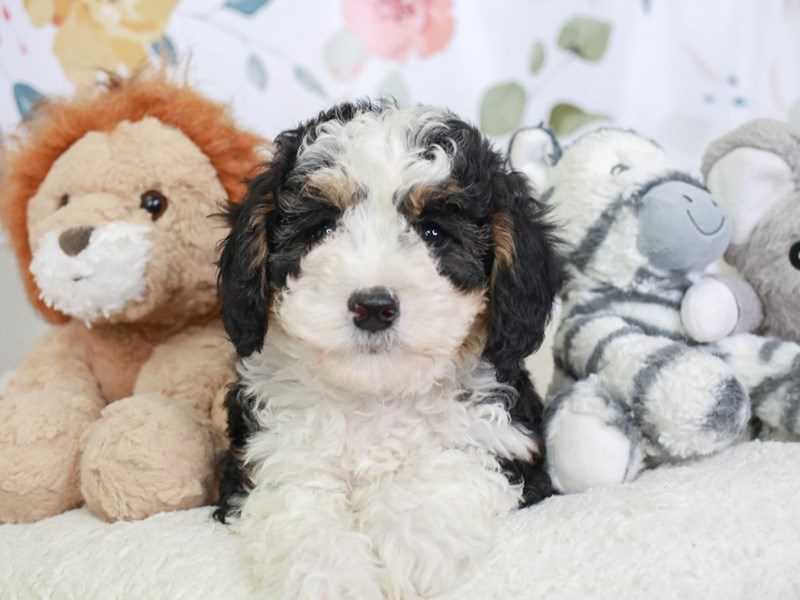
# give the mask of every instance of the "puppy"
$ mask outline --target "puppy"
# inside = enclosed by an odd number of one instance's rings
[[[542,468],[541,405],[521,361],[540,345],[554,298],[562,283],[562,264],[550,224],[522,175],[509,170],[504,159],[476,129],[446,110],[429,107],[401,109],[390,103],[344,103],[277,137],[274,156],[250,185],[244,202],[229,208],[231,231],[223,244],[219,276],[225,326],[240,356],[237,384],[227,397],[231,443],[217,517],[231,518],[248,542],[253,568],[272,598],[401,598],[433,595],[453,587],[486,547],[498,516],[551,494],[550,482]]]

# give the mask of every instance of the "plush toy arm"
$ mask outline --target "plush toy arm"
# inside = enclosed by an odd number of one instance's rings
[[[763,310],[757,294],[744,279],[730,275],[711,275],[703,278],[688,289],[681,304],[681,318],[685,332],[693,340],[701,343],[716,342],[732,334],[755,331],[763,320]]]
[[[29,393],[34,393],[53,397],[57,396],[65,398],[82,397],[101,408],[104,403],[99,386],[88,363],[88,347],[83,327],[73,322],[51,328],[45,335],[23,358],[14,377],[10,380],[5,394],[6,398]]]
[[[613,380],[622,379],[622,372],[633,374],[641,368],[648,354],[671,344],[671,339],[655,335],[649,335],[639,326],[618,315],[602,312],[566,317],[560,326],[554,342],[556,361],[561,368],[575,380],[584,379],[594,374],[599,375],[604,374]],[[627,389],[628,380],[620,385],[616,385],[610,391]],[[620,376],[613,376],[617,371]],[[623,392],[623,396],[630,395]]]
[[[734,334],[755,332],[761,325],[764,318],[764,311],[762,303],[757,293],[749,283],[742,277],[730,275],[716,275],[715,278],[727,286],[731,291],[735,297],[739,312],[739,317],[735,328],[732,333]]]
[[[156,347],[139,372],[132,396],[111,404],[103,410],[102,416],[84,435],[84,450],[81,462],[81,490],[87,506],[96,514],[108,520],[143,518],[160,511],[190,508],[213,502],[216,496],[216,453],[222,447],[221,432],[214,432],[211,417],[212,403],[233,377],[233,351],[220,326],[193,327]]]
[[[750,406],[743,386],[724,362],[717,357],[700,351],[668,337],[648,333],[634,321],[612,314],[599,313],[570,317],[563,323],[556,337],[555,349],[559,366],[575,379],[584,379],[593,374],[597,375],[598,384],[615,399],[631,411],[636,421],[642,424],[643,434],[653,446],[676,459],[711,453],[732,443],[745,428],[750,416]]]
[[[177,335],[155,348],[151,356],[143,366],[138,375],[134,390],[134,395],[158,393],[187,407],[196,408],[201,414],[208,416],[215,400],[226,386],[233,381],[234,351],[227,339],[221,325],[214,324],[202,327],[193,327]]]

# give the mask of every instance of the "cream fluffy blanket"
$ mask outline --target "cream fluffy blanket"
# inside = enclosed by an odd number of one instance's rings
[[[616,598],[800,598],[800,444],[750,442],[696,464],[668,467],[646,473],[632,484],[553,499],[508,518],[500,528],[493,552],[447,599]],[[0,525],[0,598],[177,598],[257,598],[239,555],[237,541],[223,526],[211,521],[209,508],[157,515],[142,522],[105,524],[80,509],[31,525]]]

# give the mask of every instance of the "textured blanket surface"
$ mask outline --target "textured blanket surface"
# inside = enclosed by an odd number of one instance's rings
[[[553,499],[514,515],[502,522],[493,551],[448,599],[617,598],[800,598],[800,444],[750,442],[702,462],[650,471],[631,484]],[[161,514],[141,522],[107,525],[80,509],[32,525],[0,525],[0,598],[187,598],[224,598],[228,600],[259,597],[240,558],[237,540],[222,526],[211,521],[209,508]]]

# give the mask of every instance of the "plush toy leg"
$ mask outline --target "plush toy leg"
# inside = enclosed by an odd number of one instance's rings
[[[592,373],[597,374],[601,386],[633,412],[643,436],[658,452],[679,459],[710,454],[734,443],[745,432],[750,416],[750,403],[745,388],[725,362],[705,351],[664,337],[650,335],[640,328],[615,315],[598,314],[575,317],[562,323],[554,345],[560,363],[578,378],[588,378]]]
[[[80,467],[81,489],[87,505],[96,514],[109,521],[142,519],[157,512],[195,507],[208,503],[213,493],[214,456],[212,438],[208,423],[193,411],[157,395],[131,396],[107,406],[99,419],[86,433],[83,441],[85,448]]]
[[[705,351],[663,338],[633,333],[616,337],[604,346],[600,360],[599,380],[603,388],[632,410],[644,439],[671,458],[680,459],[707,455],[727,447],[738,440],[747,429],[750,417],[750,402],[743,384],[725,362]]]
[[[78,473],[81,434],[89,424],[99,416],[101,407],[96,401],[78,395],[65,399],[37,391],[30,391],[0,398],[0,522],[32,522],[66,511],[79,505],[81,501]]]
[[[545,412],[545,434],[546,438],[548,470],[555,487],[565,493],[579,492],[590,488],[621,483],[635,477],[641,469],[643,457],[641,436],[629,412],[615,400],[600,385],[594,376],[589,379],[578,382],[554,398]]]
[[[740,334],[723,340],[711,347],[715,352],[729,364],[746,386],[750,394],[754,414],[771,429],[779,433],[796,435],[800,434],[800,344],[748,334]]]

